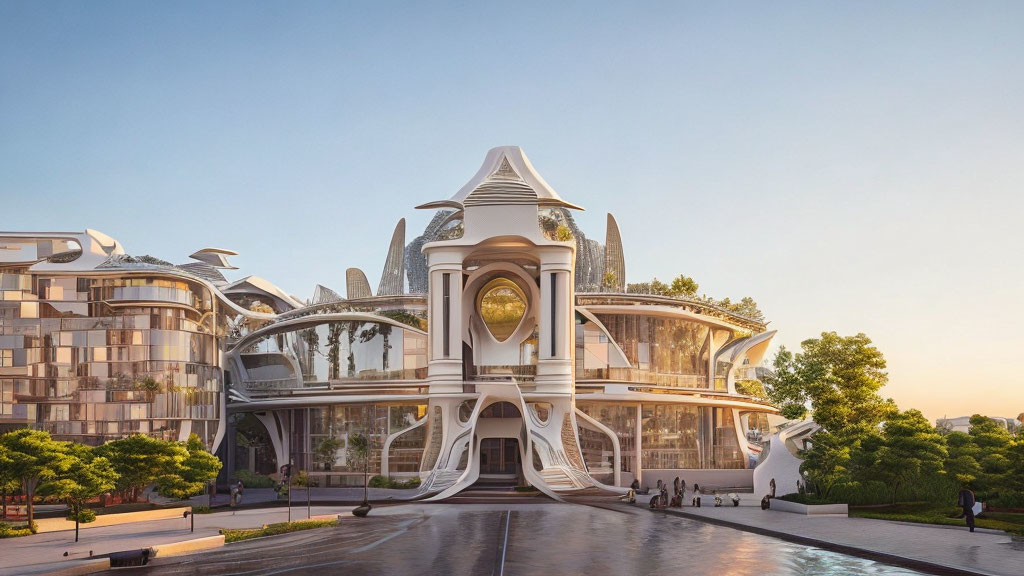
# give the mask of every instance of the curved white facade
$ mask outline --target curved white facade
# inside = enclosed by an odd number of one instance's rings
[[[424,495],[441,499],[482,480],[528,483],[556,497],[559,492],[593,486],[649,484],[676,476],[711,487],[750,487],[770,405],[745,394],[773,334],[762,323],[699,301],[626,293],[624,250],[614,218],[609,215],[608,247],[582,236],[569,211],[579,207],[562,199],[542,178],[517,146],[491,149],[477,174],[451,198],[419,207],[439,211],[424,234],[404,247],[404,219],[393,235],[379,292],[374,297],[361,270],[348,269],[347,300],[322,285],[307,303],[254,276],[228,284],[221,274],[232,251],[201,249],[186,266],[128,257],[118,243],[102,235],[0,233],[0,242],[31,246],[18,259],[0,251],[0,270],[4,283],[31,289],[48,277],[111,278],[112,286],[131,278],[177,278],[194,293],[180,302],[177,293],[111,292],[111,298],[142,298],[150,308],[182,310],[210,339],[213,355],[202,364],[215,373],[215,433],[206,432],[209,444],[220,448],[229,468],[272,474],[288,462],[329,486],[362,481],[346,460],[345,442],[355,432],[371,439],[373,472],[395,477],[421,477]],[[39,399],[21,393],[23,373],[50,372],[46,360],[7,367],[0,354],[0,422],[61,430],[48,411],[20,421],[10,416],[21,406],[62,403],[62,396]],[[12,314],[0,315],[0,351],[25,349],[24,342],[8,338],[30,323]],[[87,290],[75,318],[98,320],[110,311]],[[148,429],[132,425],[94,436],[92,442]],[[194,419],[183,418],[175,435],[194,431]],[[98,424],[85,407],[81,421],[86,428]],[[107,393],[99,404],[127,405]],[[30,289],[23,299],[44,298]],[[405,293],[404,273],[415,293]],[[587,263],[580,279],[579,257]]]

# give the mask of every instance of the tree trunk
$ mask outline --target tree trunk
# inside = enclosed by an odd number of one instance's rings
[[[27,502],[27,516],[29,527],[31,528],[34,518],[34,509],[33,504],[34,490],[30,482],[26,482],[24,485]]]

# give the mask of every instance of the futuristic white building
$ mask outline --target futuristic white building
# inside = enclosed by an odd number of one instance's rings
[[[363,481],[347,461],[345,443],[357,431],[371,438],[373,472],[395,477],[421,477],[424,497],[445,498],[483,479],[528,483],[550,494],[600,485],[626,486],[635,478],[648,485],[677,476],[716,487],[750,488],[767,416],[777,410],[750,394],[759,390],[757,369],[773,335],[762,322],[700,300],[627,292],[625,254],[614,217],[608,215],[605,245],[585,237],[571,215],[581,208],[562,199],[541,177],[518,147],[492,148],[475,176],[450,198],[418,206],[437,212],[423,234],[406,245],[404,218],[395,229],[375,296],[363,271],[347,269],[346,297],[320,285],[303,301],[253,275],[229,284],[221,274],[233,252],[208,248],[192,254],[193,262],[176,266],[149,257],[131,258],[114,240],[90,230],[83,234],[0,233],[0,426],[36,425],[63,437],[94,443],[135,432],[182,438],[197,430],[233,469],[272,473],[288,462],[331,486]]]

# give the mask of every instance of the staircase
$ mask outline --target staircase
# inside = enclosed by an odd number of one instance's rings
[[[540,473],[544,481],[554,490],[558,491],[573,490],[577,490],[589,487],[593,485],[586,473],[564,466],[551,466],[543,469]]]
[[[434,470],[426,481],[421,484],[419,493],[423,495],[430,493],[436,493],[444,490],[454,485],[465,471],[455,470]]]

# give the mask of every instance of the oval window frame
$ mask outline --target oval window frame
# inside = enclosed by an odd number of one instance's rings
[[[513,280],[505,276],[498,276],[486,282],[477,293],[476,302],[476,310],[483,324],[487,329],[488,333],[496,342],[503,343],[508,341],[518,332],[528,315],[530,307],[530,301],[525,291]],[[508,288],[512,290],[519,299],[523,306],[523,310],[518,322],[503,338],[499,338],[494,332],[492,326],[486,319],[483,308],[483,301],[488,295],[496,290]]]

